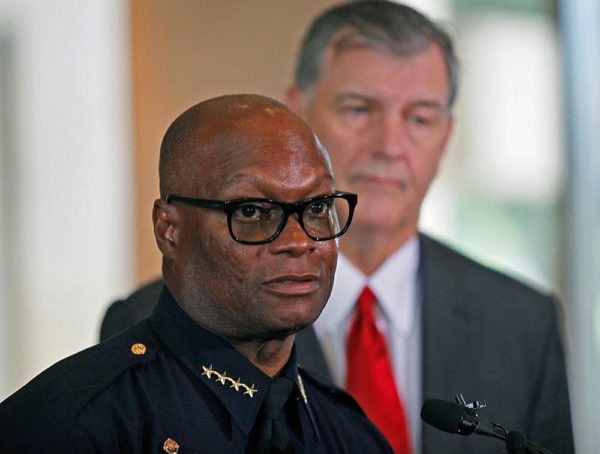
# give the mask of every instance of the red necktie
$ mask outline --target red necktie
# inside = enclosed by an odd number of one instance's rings
[[[360,404],[367,415],[385,436],[396,454],[407,454],[411,453],[406,416],[397,390],[385,340],[375,323],[374,312],[376,300],[374,293],[366,286],[358,299],[356,314],[350,329],[347,345],[347,384],[346,388]]]

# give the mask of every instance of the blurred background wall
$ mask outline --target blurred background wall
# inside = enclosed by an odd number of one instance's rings
[[[0,400],[53,362],[96,341],[100,320],[108,303],[160,274],[160,260],[152,235],[151,206],[158,193],[157,168],[159,143],[170,122],[183,110],[202,99],[231,92],[259,92],[280,99],[291,79],[296,51],[305,26],[322,9],[337,2],[330,0],[228,0],[219,2],[207,0],[0,0]],[[541,288],[557,292],[564,303],[577,444],[580,452],[592,452],[600,443],[593,421],[600,398],[594,388],[600,383],[600,142],[597,131],[600,123],[600,8],[594,0],[571,0],[563,3],[547,0],[413,0],[406,2],[446,24],[456,42],[463,76],[456,113],[457,127],[440,175],[426,201],[421,227],[479,260]]]
[[[0,0],[0,397],[4,397],[51,363],[94,342],[99,319],[108,298],[131,287],[136,278],[135,259],[132,184],[134,178],[131,125],[130,32],[127,4],[118,0],[86,1]]]

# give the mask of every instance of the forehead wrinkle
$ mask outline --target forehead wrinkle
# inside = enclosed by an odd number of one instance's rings
[[[302,188],[308,181],[306,175],[310,174],[312,169],[319,166],[323,166],[323,175],[332,174],[331,164],[328,154],[317,136],[307,127],[305,132],[294,129],[277,131],[277,136],[271,137],[268,133],[261,137],[255,137],[242,127],[214,139],[210,145],[205,148],[205,158],[213,162],[220,171],[206,175],[212,189],[219,192],[229,187],[243,185],[252,186],[256,188],[266,188],[270,186],[278,186],[282,188]],[[283,166],[280,171],[273,172],[273,166]],[[270,178],[263,175],[262,171],[273,174]],[[280,172],[284,171],[290,172],[286,178]],[[225,169],[231,169],[230,174]],[[331,176],[327,175],[331,181]]]
[[[244,172],[240,172],[235,174],[228,177],[220,182],[216,189],[218,193],[219,192],[226,188],[233,187],[237,186],[244,183],[248,183],[257,187],[263,180],[252,173]]]
[[[216,189],[216,193],[220,193],[227,188],[235,189],[236,187],[258,191],[263,194],[250,193],[242,194],[236,194],[233,198],[261,196],[278,200],[285,200],[286,198],[282,191],[299,189],[308,192],[312,192],[325,184],[334,185],[334,178],[328,170],[324,174],[318,177],[311,182],[305,179],[306,185],[302,185],[286,180],[285,185],[268,178],[262,178],[253,173],[245,172],[241,172],[233,175],[220,183]]]

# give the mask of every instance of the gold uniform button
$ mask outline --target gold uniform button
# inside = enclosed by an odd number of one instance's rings
[[[136,343],[131,346],[131,352],[135,355],[143,355],[146,353],[147,349],[145,345],[141,343]]]
[[[163,451],[169,454],[177,454],[179,449],[179,444],[174,440],[170,438],[167,438],[164,443],[163,446]]]

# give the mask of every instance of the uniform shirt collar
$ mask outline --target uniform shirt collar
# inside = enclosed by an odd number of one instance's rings
[[[157,336],[166,346],[204,385],[208,387],[221,402],[235,421],[246,435],[250,433],[266,392],[272,380],[255,366],[224,339],[199,325],[184,312],[175,301],[168,289],[164,286],[159,298],[159,302],[150,318],[150,325]],[[294,347],[290,359],[282,371],[281,376],[294,381],[296,396],[300,396],[295,348]]]

